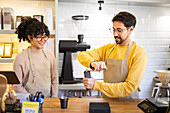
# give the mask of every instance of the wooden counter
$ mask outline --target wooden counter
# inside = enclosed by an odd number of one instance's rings
[[[137,103],[138,104],[144,100],[140,99],[112,99],[96,98],[69,98],[68,103],[68,108],[66,109],[61,109],[60,105],[60,101],[59,98],[45,98],[44,100],[43,109],[43,113],[61,113],[65,112],[74,113],[89,113],[89,103],[92,102],[108,102],[109,104],[111,109],[111,113],[144,113],[137,107]]]

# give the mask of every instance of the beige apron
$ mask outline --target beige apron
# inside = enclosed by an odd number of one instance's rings
[[[51,95],[51,75],[50,66],[50,62],[47,55],[44,50],[42,50],[44,54],[47,59],[48,60],[43,61],[38,64],[35,64],[32,60],[31,55],[31,51],[29,47],[28,50],[29,48],[28,52],[28,56],[30,63],[30,68],[28,80],[25,86],[26,92],[27,90],[30,94],[34,94],[38,91],[41,91],[45,97],[50,97]]]
[[[116,83],[125,82],[126,79],[128,75],[128,57],[132,43],[132,41],[130,41],[126,54],[125,59],[118,59],[108,58],[112,51],[113,51],[117,44],[115,44],[115,45],[109,53],[107,57],[105,62],[107,67],[107,70],[105,71],[103,71],[104,78],[104,82],[109,83]],[[127,97],[118,97],[121,98],[138,98],[139,96],[138,91],[134,91],[136,92],[132,95]],[[102,97],[106,98],[110,98],[106,96],[107,95],[102,94]]]

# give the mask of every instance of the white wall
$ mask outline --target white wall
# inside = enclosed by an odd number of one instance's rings
[[[160,69],[167,69],[170,65],[170,54],[169,50],[170,42],[170,7],[165,7],[143,6],[120,5],[114,5],[104,4],[101,11],[98,10],[98,4],[79,3],[75,3],[59,2],[58,13],[58,39],[61,40],[69,39],[70,40],[77,40],[72,19],[71,21],[71,16],[80,14],[84,14],[89,16],[87,27],[84,40],[86,43],[91,45],[91,49],[99,47],[108,43],[114,43],[113,35],[109,32],[109,28],[113,26],[111,21],[114,15],[121,11],[127,11],[132,13],[136,16],[137,20],[137,24],[133,34],[131,38],[144,48],[147,53],[148,57],[148,62],[147,66],[146,71],[140,85],[142,90],[140,94],[140,98],[150,97],[152,89],[153,83],[153,77],[157,76],[153,71]],[[74,77],[83,77],[83,72],[85,68],[78,62],[76,57],[77,53],[73,53],[73,61]],[[62,67],[62,60],[63,54],[59,53],[59,75]],[[100,73],[98,78],[102,78],[102,73]],[[96,76],[99,73],[95,73]]]

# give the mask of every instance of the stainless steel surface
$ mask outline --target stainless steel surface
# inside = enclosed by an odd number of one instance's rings
[[[59,84],[59,96],[67,96],[77,98],[88,97],[92,97],[99,98],[101,97],[101,93],[97,91],[91,90],[86,90],[86,87],[85,89],[83,83],[79,83],[77,84]]]
[[[70,90],[74,89],[74,90],[87,89],[85,88],[84,87],[83,83],[78,83],[80,84],[59,84],[59,89],[62,90]]]

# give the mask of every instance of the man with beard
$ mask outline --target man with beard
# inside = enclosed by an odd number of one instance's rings
[[[113,33],[115,40],[116,43],[112,44],[110,43],[101,47],[97,49],[92,49],[94,50],[80,52],[77,57],[78,57],[79,62],[83,65],[92,69],[92,70],[99,71],[103,70],[104,80],[104,82],[100,82],[93,79],[95,78],[83,78],[84,82],[84,87],[90,89],[96,90],[101,92],[102,93],[102,97],[107,98],[113,98],[117,97],[122,98],[139,98],[139,94],[138,91],[140,91],[139,85],[141,81],[144,74],[147,62],[147,56],[145,50],[141,47],[135,42],[130,39],[130,36],[134,29],[136,24],[136,20],[135,16],[130,13],[126,12],[120,12],[112,18],[113,26],[113,27],[109,29],[113,32]]]

